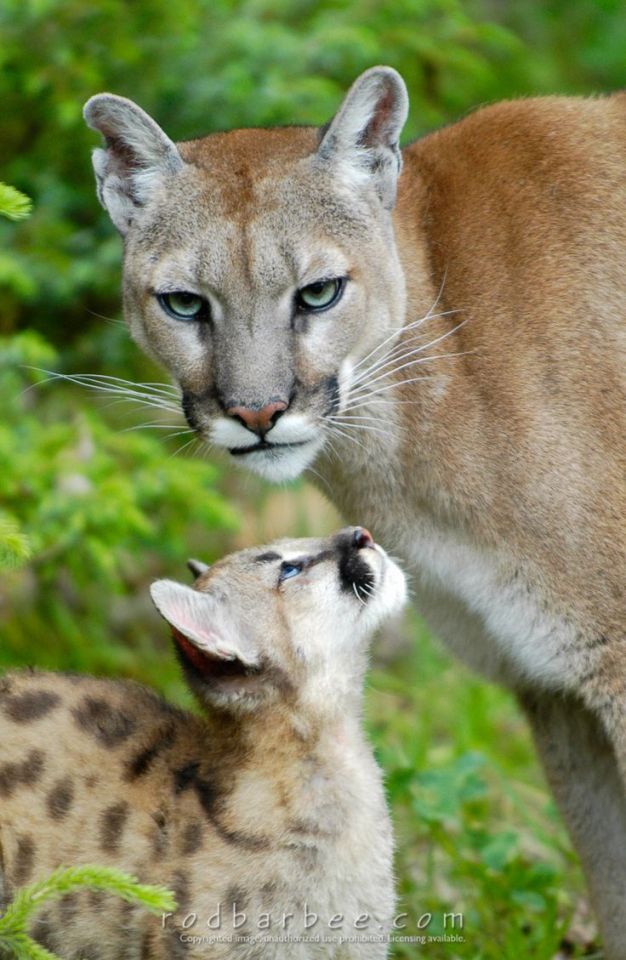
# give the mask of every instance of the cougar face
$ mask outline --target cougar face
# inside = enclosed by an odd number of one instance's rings
[[[136,104],[104,93],[86,104],[86,121],[104,134],[108,148],[93,155],[101,200],[125,238],[124,308],[134,338],[169,371],[180,388],[183,411],[193,429],[242,463],[272,480],[291,479],[308,466],[325,444],[329,419],[343,408],[354,365],[403,321],[405,301],[404,281],[394,243],[390,217],[400,160],[397,141],[408,109],[405,88],[397,73],[387,68],[375,68],[358,79],[326,132],[310,128],[232,131],[176,146]]]
[[[284,540],[231,555],[199,575],[193,588],[168,580],[157,581],[150,590],[156,607],[172,627],[179,657],[191,686],[201,700],[228,706],[252,707],[267,701],[286,700],[296,709],[318,706],[318,712],[345,703],[345,698],[360,694],[365,666],[367,640],[382,620],[401,609],[407,595],[404,576],[363,527],[351,527],[325,539]]]

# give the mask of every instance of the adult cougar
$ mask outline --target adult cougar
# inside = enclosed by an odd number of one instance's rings
[[[626,561],[626,466],[624,452],[626,301],[626,97],[524,100],[490,106],[399,151],[398,141],[409,103],[402,78],[391,68],[377,67],[360,76],[327,127],[235,131],[175,145],[135,103],[105,93],[86,105],[86,121],[105,136],[106,148],[93,154],[100,197],[125,240],[124,301],[131,334],[172,373],[190,426],[245,465],[274,480],[293,478],[312,464],[346,518],[361,517],[413,567],[416,603],[449,646],[475,668],[513,688],[530,718],[543,762],[585,868],[610,958],[626,957]]]

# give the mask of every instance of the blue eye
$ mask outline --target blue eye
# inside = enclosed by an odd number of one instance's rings
[[[283,562],[281,565],[279,580],[282,581],[296,576],[302,572],[302,563],[297,563]]]

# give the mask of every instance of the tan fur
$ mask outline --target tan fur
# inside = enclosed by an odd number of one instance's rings
[[[185,673],[204,709],[202,717],[173,708],[147,689],[133,683],[35,671],[10,674],[0,681],[0,892],[7,898],[17,889],[62,865],[99,864],[119,867],[147,882],[170,886],[179,901],[175,916],[153,917],[103,894],[75,893],[50,906],[35,925],[34,936],[67,960],[170,960],[181,956],[271,960],[275,958],[385,958],[394,902],[391,863],[392,838],[379,771],[359,726],[367,638],[379,621],[403,603],[403,576],[378,548],[352,546],[353,530],[322,541],[287,541],[231,556],[200,576],[194,590],[164,581],[153,587],[160,610],[178,622],[180,598],[191,629],[222,631],[219,642],[239,647],[258,668],[244,670],[237,657],[227,660],[228,672],[199,677],[182,657]],[[300,576],[278,583],[284,556],[306,559]],[[355,593],[344,580],[358,563],[355,585],[366,570],[373,597]],[[353,923],[367,913],[370,917],[359,933],[370,941],[350,944],[358,930]],[[258,554],[276,550],[274,560],[257,561]],[[209,656],[211,670],[220,666],[220,656]],[[343,914],[342,923],[328,926],[335,915]]]
[[[315,463],[314,477],[350,520],[360,516],[413,567],[415,600],[438,633],[468,664],[517,691],[533,724],[544,762],[587,872],[610,958],[623,960],[626,936],[626,846],[626,798],[613,772],[599,791],[595,770],[619,766],[626,780],[626,462],[624,441],[626,398],[626,97],[621,94],[597,99],[550,98],[492,105],[405,148],[397,181],[397,142],[407,101],[401,79],[388,68],[375,68],[357,80],[327,131],[237,131],[179,147],[186,168],[136,211],[126,236],[125,305],[133,336],[168,368],[182,392],[185,414],[197,431],[270,479],[288,479]],[[205,295],[214,307],[213,323],[201,329],[165,319],[151,292],[166,277],[178,288]],[[257,409],[274,400],[290,407],[266,436],[266,443],[303,441],[300,447],[245,449],[256,437],[226,414],[227,401]],[[350,276],[342,299],[328,312],[301,318],[290,309],[295,292],[318,276]],[[95,99],[106,112],[129,109],[105,97]]]

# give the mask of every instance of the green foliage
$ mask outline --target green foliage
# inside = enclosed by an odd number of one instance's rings
[[[144,617],[145,580],[170,565],[183,575],[188,548],[212,559],[220,550],[225,534],[237,528],[237,514],[217,489],[218,469],[207,461],[168,455],[159,439],[142,431],[122,431],[96,411],[92,397],[34,370],[51,367],[57,362],[54,350],[37,334],[29,331],[0,342],[0,404],[4,413],[0,427],[0,563],[6,568],[4,578],[11,604],[0,615],[2,638],[0,665],[30,662],[45,666],[113,672],[132,672],[134,634],[145,635],[132,621]]]
[[[25,219],[29,214],[32,207],[32,203],[28,197],[14,188],[6,184],[0,182],[0,215],[14,221]]]
[[[141,884],[133,877],[113,868],[94,866],[83,866],[71,868],[59,868],[46,879],[20,889],[0,919],[0,953],[21,960],[60,960],[57,956],[33,941],[26,932],[36,913],[46,901],[58,898],[74,890],[83,888],[107,892],[133,904],[139,905],[154,913],[173,911],[176,907],[173,894],[165,888]]]
[[[400,911],[408,913],[404,934],[462,934],[463,943],[428,943],[427,954],[433,960],[520,960],[553,960],[566,933],[583,886],[557,813],[538,775],[530,737],[509,694],[481,682],[435,648],[423,626],[414,620],[410,629],[411,647],[394,663],[372,673],[368,701],[368,724],[380,761],[387,774],[386,783],[396,832]],[[567,946],[566,956],[584,956],[591,941],[578,935]],[[393,955],[396,960],[410,960],[417,954],[415,945],[397,943]],[[445,914],[463,914],[463,927],[446,925]],[[417,920],[430,912],[433,916],[426,929],[418,930]]]

